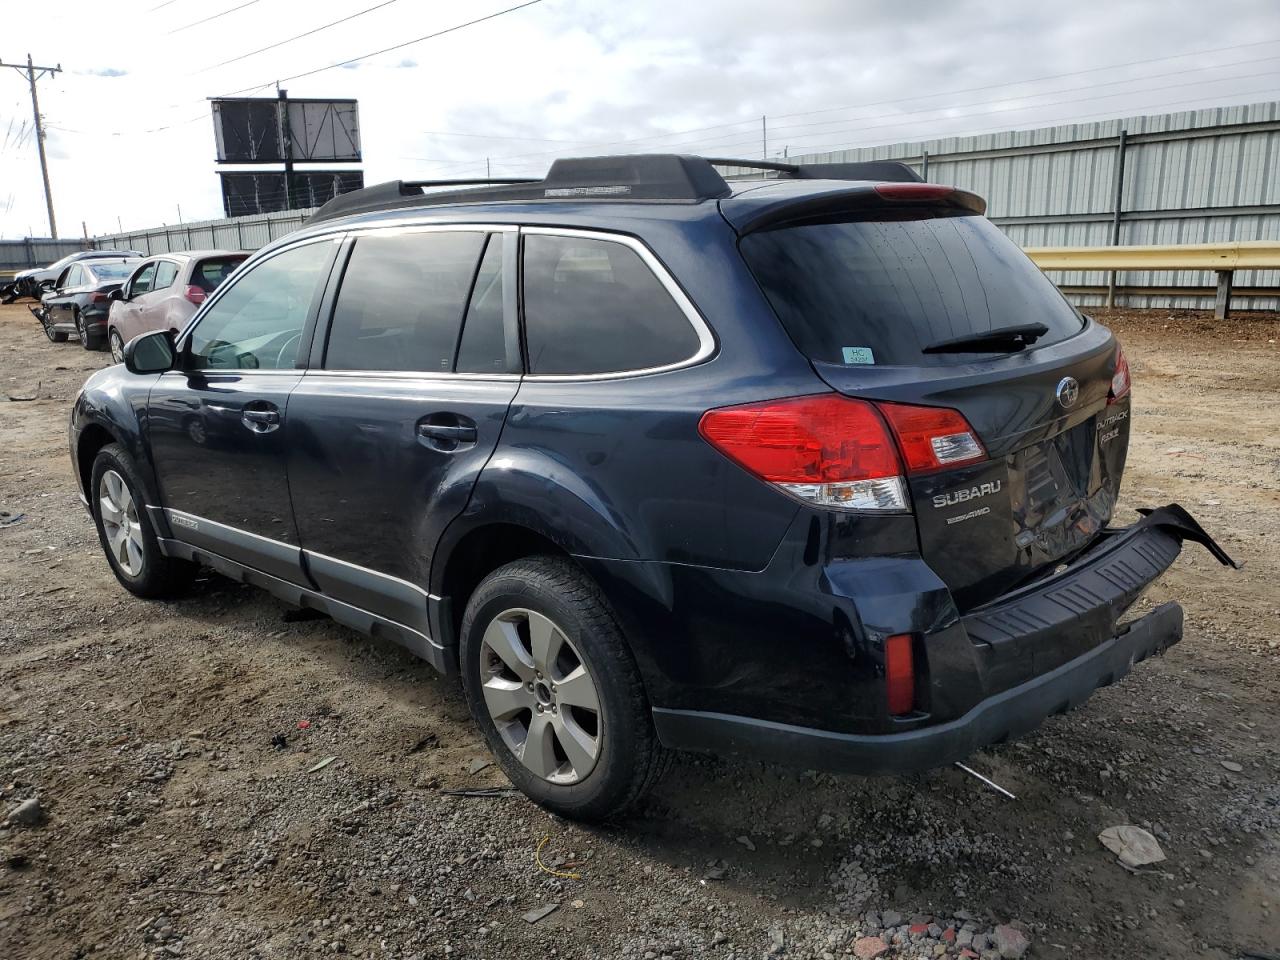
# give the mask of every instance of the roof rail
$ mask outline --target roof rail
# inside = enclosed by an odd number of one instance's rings
[[[310,219],[315,222],[358,213],[443,204],[543,200],[609,200],[695,202],[728,196],[732,189],[715,166],[736,166],[777,172],[781,178],[892,181],[920,181],[913,169],[894,160],[863,163],[800,165],[775,162],[665,154],[640,154],[554,160],[544,179],[486,178],[454,180],[393,181],[342,194],[325,203]],[[428,193],[422,188],[465,187]]]

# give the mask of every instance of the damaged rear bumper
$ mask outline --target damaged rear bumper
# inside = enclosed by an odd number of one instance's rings
[[[654,708],[654,717],[662,743],[674,748],[746,756],[800,767],[866,774],[905,773],[951,763],[984,746],[1017,737],[1038,727],[1046,718],[1081,705],[1094,691],[1125,676],[1133,665],[1172,646],[1182,638],[1183,614],[1177,602],[1163,603],[1141,618],[1117,627],[1117,622],[1142,591],[1176,560],[1184,542],[1200,543],[1225,565],[1236,564],[1181,506],[1172,505],[1149,512],[1131,527],[1110,531],[1060,574],[1017,590],[967,615],[960,620],[984,676],[987,695],[960,716],[896,732],[868,734],[837,732],[720,713]]]

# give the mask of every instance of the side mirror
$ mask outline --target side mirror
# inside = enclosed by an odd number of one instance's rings
[[[124,364],[129,372],[135,374],[147,374],[164,372],[173,368],[176,356],[175,342],[172,332],[168,329],[136,336],[124,346]]]
[[[117,287],[109,292],[108,299],[112,301],[117,301],[125,299],[123,288]]]

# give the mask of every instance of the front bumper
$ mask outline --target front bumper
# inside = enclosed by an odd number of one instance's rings
[[[671,748],[745,756],[803,767],[869,774],[904,773],[949,763],[989,744],[1001,742],[1034,730],[1045,718],[1079,706],[1097,689],[1125,676],[1132,665],[1177,643],[1182,637],[1182,608],[1166,602],[1142,618],[1117,627],[1118,620],[1145,588],[1176,560],[1185,540],[1205,545],[1223,564],[1235,564],[1183,508],[1172,505],[1151,512],[1132,527],[1111,531],[1060,574],[1018,590],[968,614],[927,642],[933,672],[927,684],[935,706],[963,704],[959,709],[879,724],[867,732],[827,729],[755,717],[677,707],[654,707],[653,716],[661,741]]]

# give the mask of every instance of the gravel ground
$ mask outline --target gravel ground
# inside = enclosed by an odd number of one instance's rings
[[[1237,957],[1274,952],[1280,940],[1280,767],[1277,662],[1280,657],[1280,354],[1280,317],[1260,316],[1218,323],[1200,314],[1124,311],[1106,316],[1124,340],[1136,378],[1134,440],[1119,519],[1138,506],[1181,501],[1247,566],[1232,573],[1190,547],[1142,604],[1179,598],[1187,611],[1187,636],[1178,647],[1025,740],[976,754],[969,763],[1016,795],[1011,801],[954,767],[911,778],[860,779],[682,756],[644,809],[617,823],[584,829],[510,795],[468,720],[460,690],[396,648],[360,637],[324,620],[299,620],[269,596],[210,575],[180,604],[139,602],[116,586],[78,500],[65,449],[67,407],[84,377],[108,357],[46,342],[22,303],[0,308],[0,919],[0,958],[128,957],[295,958],[304,956],[521,958],[1002,957]],[[1168,859],[1127,871],[1096,837],[1118,823],[1151,830]],[[498,796],[451,796],[445,790],[499,788]]]

